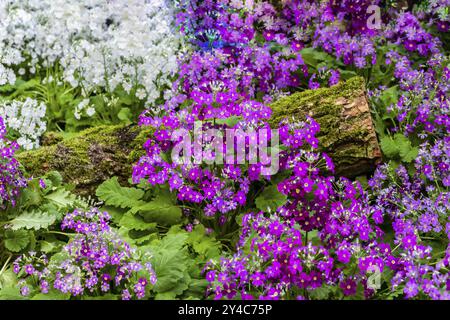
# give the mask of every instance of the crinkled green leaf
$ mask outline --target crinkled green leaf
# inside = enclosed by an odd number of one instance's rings
[[[146,222],[155,222],[162,225],[173,225],[180,221],[182,216],[182,212],[181,208],[176,205],[171,197],[165,194],[159,194],[155,199],[150,202],[144,204],[133,208],[129,211],[132,213],[137,213],[138,211],[140,216],[141,215]]]
[[[50,193],[45,196],[45,198],[51,201],[61,208],[64,208],[72,206],[77,200],[76,196],[71,193],[68,191],[62,188],[58,188],[55,192]]]
[[[140,200],[144,197],[144,191],[139,189],[122,187],[119,183],[117,177],[113,177],[102,184],[97,188],[96,194],[101,200],[105,201],[106,205],[111,206],[116,206],[122,208],[130,208],[142,205],[146,203]]]
[[[220,256],[221,251],[221,247],[219,242],[215,240],[212,236],[207,235],[204,225],[197,225],[192,232],[189,233],[188,243],[190,244],[197,253],[210,259]]]
[[[10,222],[12,230],[27,229],[32,229],[37,230],[49,227],[51,225],[56,221],[56,215],[51,213],[36,211],[26,212],[21,214],[12,220]]]
[[[30,237],[28,232],[25,230],[16,230],[18,231],[6,230],[5,235],[4,244],[7,250],[14,252],[18,252],[26,248],[30,241]]]
[[[145,222],[143,218],[139,216],[135,215],[130,212],[124,214],[120,221],[119,225],[129,229],[140,230],[146,230],[153,229],[158,225],[155,223],[149,223]]]
[[[408,163],[414,160],[418,155],[418,151],[419,151],[417,147],[412,147],[411,142],[408,138],[401,134],[395,134],[394,139],[398,147],[401,160]]]
[[[20,290],[18,286],[14,286],[16,287],[6,287],[0,290],[0,300],[25,300],[28,299],[20,294]]]
[[[35,295],[30,299],[32,300],[67,300],[70,298],[70,294],[65,294],[57,290],[49,290],[49,292],[45,294],[43,293],[39,293]]]
[[[384,155],[389,158],[395,158],[399,153],[400,152],[399,147],[393,139],[389,136],[383,136],[385,137],[381,138],[380,145]]]
[[[123,109],[122,107],[118,114],[118,119],[126,123],[130,123],[133,116],[131,109],[127,107],[124,107]]]
[[[180,286],[180,282],[184,281],[187,270],[188,251],[185,247],[185,242],[188,236],[185,234],[167,234],[162,240],[152,243],[150,247],[153,254],[152,263],[157,276],[157,281],[154,287],[156,293],[174,292],[174,289]]]

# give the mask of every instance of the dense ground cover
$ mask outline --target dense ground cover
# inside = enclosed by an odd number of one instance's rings
[[[449,60],[450,0],[416,1],[345,0],[341,1],[185,0],[82,1],[0,0],[0,299],[449,299],[450,295],[450,168],[450,65]],[[376,169],[358,177],[344,177],[320,145],[321,126],[311,117],[272,118],[274,102],[298,92],[332,87],[345,82],[364,83],[374,125],[383,157]],[[48,169],[53,162],[64,163],[69,155],[81,166],[93,166],[89,180],[70,167],[76,176],[67,182],[67,173]],[[228,130],[255,133],[242,140],[222,141],[217,134]],[[250,156],[253,146],[269,139],[278,143],[256,157]],[[241,148],[249,154],[217,164],[214,160]],[[116,149],[107,144],[118,142],[143,144],[141,150]],[[26,159],[34,152],[39,174],[32,174]],[[104,157],[92,165],[85,155]],[[276,169],[267,167],[275,153],[277,158]],[[202,138],[187,145],[191,133]],[[74,148],[60,148],[59,140]]]

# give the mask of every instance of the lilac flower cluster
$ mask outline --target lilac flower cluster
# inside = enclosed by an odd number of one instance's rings
[[[218,265],[211,263],[206,269],[211,293],[218,299],[239,297],[243,299],[270,299],[307,298],[318,288],[325,286],[333,286],[340,287],[343,295],[355,295],[358,287],[359,293],[368,297],[375,293],[367,284],[368,277],[375,267],[381,272],[390,251],[390,246],[379,241],[383,233],[377,224],[383,223],[382,212],[369,206],[367,197],[359,184],[355,184],[344,178],[338,180],[322,175],[323,169],[333,170],[333,164],[326,154],[314,152],[318,142],[313,139],[319,128],[315,122],[311,121],[310,125],[306,126],[302,134],[286,125],[282,140],[291,143],[291,149],[283,158],[283,166],[290,176],[278,184],[278,190],[288,196],[288,201],[275,212],[268,215],[262,212],[246,214],[243,219],[243,227],[236,254],[229,258],[222,258]]]
[[[418,68],[406,57],[393,50],[387,54],[386,64],[395,64],[394,76],[398,79],[401,91],[401,95],[397,103],[389,108],[388,111],[393,112],[399,123],[397,130],[401,129],[406,134],[416,133],[420,138],[424,139],[431,135],[444,136],[450,129],[450,103],[449,99],[450,85],[450,70],[447,65],[449,59],[440,53],[438,53],[430,57],[426,65]]]
[[[385,31],[385,36],[395,44],[401,44],[408,51],[413,52],[417,51],[421,56],[427,56],[430,54],[435,54],[439,52],[440,41],[422,28],[420,22],[416,16],[409,12],[408,12],[398,14],[398,15],[392,26]]]
[[[429,24],[436,25],[438,31],[445,33],[450,30],[450,0],[435,0],[433,1],[428,1],[422,4],[418,9],[416,14],[419,19],[423,19]]]
[[[151,286],[156,283],[156,276],[148,257],[144,256],[124,241],[109,226],[110,215],[106,212],[102,212],[94,208],[87,211],[77,210],[66,215],[62,221],[61,228],[76,231],[71,239],[60,254],[55,255],[49,260],[45,255],[39,256],[33,252],[28,255],[21,256],[14,261],[13,270],[20,278],[21,294],[27,296],[36,291],[47,294],[54,289],[74,297],[85,295],[90,295],[111,293],[121,294],[123,300],[129,300],[133,298],[141,299],[149,295]],[[37,284],[40,288],[32,288]]]
[[[402,288],[406,298],[421,297],[427,296],[433,299],[450,299],[450,280],[449,276],[450,260],[450,248],[449,244],[450,236],[450,181],[449,177],[450,157],[450,139],[447,137],[433,144],[427,143],[422,145],[418,157],[415,162],[417,171],[411,176],[403,165],[395,169],[387,164],[379,167],[369,184],[372,189],[372,195],[377,208],[383,211],[392,224],[392,231],[395,237],[396,253],[394,259],[397,265],[392,268],[394,275],[391,281],[392,289]]]
[[[9,141],[6,136],[7,132],[3,118],[0,116],[0,209],[5,209],[10,204],[15,206],[17,196],[18,196],[21,189],[27,186],[27,180],[25,179],[17,161],[14,157],[15,152],[19,149],[19,145],[14,141]]]

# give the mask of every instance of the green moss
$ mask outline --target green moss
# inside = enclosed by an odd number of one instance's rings
[[[303,92],[299,92],[283,98],[271,104],[272,116],[270,123],[272,128],[276,128],[285,119],[290,122],[296,121],[304,121],[308,115],[318,122],[321,129],[318,135],[319,143],[319,149],[328,153],[333,159],[338,172],[344,172],[348,166],[357,172],[363,168],[353,169],[358,165],[358,161],[363,164],[373,156],[375,148],[370,145],[376,138],[375,133],[371,131],[365,120],[370,119],[370,113],[358,114],[357,110],[350,109],[352,113],[347,117],[345,108],[348,108],[350,103],[357,102],[365,95],[365,80],[360,77],[354,77],[345,82],[341,82],[337,85],[330,88],[321,88],[317,90],[307,90]],[[352,175],[351,171],[344,174]]]
[[[275,127],[285,118],[294,116],[298,119],[303,119],[308,115],[314,116],[321,126],[322,131],[332,127],[335,123],[341,112],[341,106],[336,105],[336,101],[343,98],[350,99],[360,95],[364,92],[365,84],[364,79],[360,77],[354,77],[345,82],[341,82],[337,85],[330,88],[322,88],[315,90],[307,90],[302,92],[298,92],[274,102],[270,106],[272,109],[272,117],[270,121],[271,125]]]
[[[54,145],[46,146],[36,150],[20,153],[17,158],[23,165],[29,175],[38,176],[50,170],[56,170],[60,172],[65,182],[72,183],[80,193],[92,194],[98,184],[113,176],[118,176],[123,183],[127,183],[128,179],[131,175],[133,160],[137,154],[143,154],[142,146],[149,134],[149,130],[142,130],[137,126],[126,126],[122,125],[110,126],[105,125],[85,130]]]
[[[154,129],[150,127],[141,127],[136,137],[133,141],[131,147],[132,150],[128,157],[128,159],[130,163],[134,163],[138,161],[141,157],[145,155],[145,152],[142,147],[145,142],[153,135],[154,131]]]
[[[54,145],[64,140],[64,137],[62,133],[58,132],[48,132],[44,134],[42,138],[42,146],[49,146]]]

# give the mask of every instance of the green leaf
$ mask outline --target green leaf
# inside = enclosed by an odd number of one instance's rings
[[[128,210],[127,209],[123,209],[111,206],[104,206],[99,209],[103,212],[105,211],[109,213],[112,218],[112,221],[117,224],[119,224],[121,219]]]
[[[403,161],[409,163],[413,161],[413,160],[417,158],[419,151],[420,150],[416,147],[412,148],[411,146],[411,148],[403,150],[402,148],[400,151],[400,155]]]
[[[146,222],[155,222],[159,224],[166,225],[173,225],[180,221],[182,216],[182,212],[181,208],[176,205],[170,195],[163,193],[165,194],[159,194],[155,199],[150,202],[144,204],[131,209],[130,212],[135,213],[139,212],[139,216],[140,214]]]
[[[46,294],[42,293],[39,293],[33,296],[31,300],[69,300],[70,296],[69,294],[65,294],[57,290],[48,290],[50,291]]]
[[[223,119],[216,119],[215,122],[217,124],[222,125],[224,124],[231,128],[234,128],[242,119],[242,117],[234,116]]]
[[[61,186],[63,181],[63,179],[61,175],[58,171],[50,171],[52,172],[48,172],[45,176],[45,178],[50,180],[53,184],[53,186]]]
[[[400,151],[398,146],[392,138],[388,136],[383,136],[385,137],[381,138],[380,145],[383,152],[386,157],[390,158],[394,158],[398,155]]]
[[[186,294],[192,294],[190,295],[200,296],[204,295],[209,283],[206,279],[192,279],[189,285],[189,288]]]
[[[411,142],[408,138],[403,135],[398,133],[394,137],[395,143],[397,144],[399,151],[400,156],[402,160],[403,161],[408,163],[414,160],[417,156],[419,151],[417,147],[412,147]]]
[[[393,104],[397,103],[398,99],[399,92],[398,91],[398,85],[393,86],[383,91],[380,97],[380,99],[382,103],[385,108],[388,107]]]
[[[174,234],[167,234],[162,240],[153,242],[150,247],[153,254],[153,257],[151,261],[158,279],[154,287],[156,293],[174,292],[175,289],[180,290],[180,284],[186,281],[188,253],[185,244],[188,235],[184,233],[178,233]]]
[[[29,233],[25,230],[11,231],[13,230],[7,230],[5,233],[5,237],[4,244],[6,248],[10,251],[14,252],[18,252],[26,248],[30,241]]]
[[[220,256],[221,251],[221,247],[219,242],[215,240],[212,236],[207,235],[205,227],[202,225],[197,225],[189,235],[188,242],[198,254],[202,255],[209,259],[212,259]]]
[[[97,296],[93,296],[95,297],[90,296],[86,296],[81,299],[86,300],[119,300],[119,295],[109,294],[103,294],[105,295]]]
[[[0,300],[26,300],[27,298],[21,295],[20,292],[19,287],[17,286],[15,287],[6,287],[0,290]]]
[[[148,223],[144,221],[142,217],[138,216],[136,216],[130,212],[126,212],[128,213],[124,214],[120,221],[119,225],[129,229],[140,230],[144,230],[155,229],[157,225],[156,223]]]
[[[287,196],[283,194],[278,191],[277,186],[272,185],[265,188],[261,195],[256,198],[255,203],[257,208],[261,210],[266,212],[270,210],[271,211],[275,211],[281,206],[285,204],[287,200]]]
[[[306,64],[315,68],[318,67],[319,62],[328,62],[327,66],[328,65],[331,66],[334,64],[335,60],[330,55],[326,53],[313,48],[305,48],[301,50],[301,54],[303,59]]]
[[[328,287],[319,287],[314,290],[310,291],[309,295],[310,297],[311,298],[317,300],[324,300],[328,298],[331,292],[330,288]]]
[[[18,280],[17,275],[13,272],[12,268],[9,268],[0,273],[0,293],[2,288],[15,287],[17,286]]]
[[[32,229],[37,230],[49,227],[51,225],[56,221],[56,216],[45,212],[36,211],[27,212],[23,213],[17,217],[10,221],[12,231],[13,230],[17,230],[25,228],[26,229]]]
[[[119,120],[123,121],[127,123],[130,123],[133,116],[133,115],[130,108],[126,107],[125,108],[121,108],[120,113],[119,111],[118,116]]]
[[[163,293],[159,293],[155,296],[155,300],[176,300],[176,293],[172,292],[165,292]]]
[[[140,200],[144,195],[144,191],[139,189],[133,188],[128,188],[120,186],[119,182],[117,177],[113,177],[102,184],[97,188],[96,195],[102,200],[109,206],[115,206],[121,208],[131,208],[135,206],[140,206],[146,203]]]
[[[46,195],[45,197],[46,199],[51,201],[61,208],[66,208],[72,206],[77,200],[76,196],[72,194],[68,191],[62,188],[58,188],[56,191]]]

